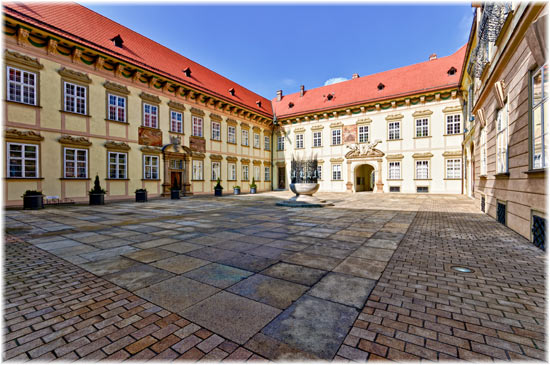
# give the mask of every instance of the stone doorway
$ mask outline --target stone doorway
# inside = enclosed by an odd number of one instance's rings
[[[354,172],[355,182],[354,180],[355,186],[355,192],[368,191],[373,191],[374,189],[375,176],[374,167],[368,164],[363,164],[356,167]]]
[[[171,187],[176,187],[186,194],[191,194],[189,179],[189,162],[191,154],[191,150],[189,148],[179,145],[174,145],[167,145],[163,148],[164,166],[164,171],[163,196],[170,196]]]

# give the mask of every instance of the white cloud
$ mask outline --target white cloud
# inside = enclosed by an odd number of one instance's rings
[[[341,77],[333,77],[335,78],[331,78],[326,81],[325,80],[324,86],[325,86],[341,82],[349,80],[347,78]]]
[[[282,81],[282,83],[286,86],[292,86],[296,85],[296,80],[289,78],[284,78]]]

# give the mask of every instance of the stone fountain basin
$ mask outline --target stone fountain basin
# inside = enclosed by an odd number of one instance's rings
[[[291,183],[290,186],[291,191],[297,195],[308,195],[310,196],[317,192],[319,188],[319,184],[317,183]]]

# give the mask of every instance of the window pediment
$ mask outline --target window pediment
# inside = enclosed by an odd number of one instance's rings
[[[238,158],[234,156],[226,156],[226,160],[229,162],[237,162],[238,160]]]
[[[190,110],[193,115],[194,113],[194,115],[202,117],[205,116],[205,112],[202,110],[194,107],[193,106]]]
[[[334,122],[330,124],[330,128],[338,128],[343,127],[343,123],[341,122]]]
[[[368,124],[372,123],[372,119],[370,118],[360,118],[362,119],[358,119],[356,122],[357,125]]]
[[[248,164],[250,163],[250,159],[246,158],[241,158],[240,162],[244,164]]]
[[[458,106],[451,107],[447,107],[443,109],[443,113],[449,113],[458,112],[462,110],[462,108],[459,104]]]
[[[209,157],[211,160],[216,161],[221,161],[223,158],[223,156],[218,154],[210,154]]]
[[[184,105],[184,104],[178,102],[170,101],[167,104],[170,108],[175,109],[179,111],[185,111],[186,109]]]
[[[154,154],[158,154],[162,153],[162,148],[158,147],[150,146],[144,146],[139,149],[144,153]]]
[[[143,92],[138,96],[144,101],[153,103],[158,104],[162,103],[161,102],[160,98],[157,96]]]
[[[236,126],[238,123],[235,119],[229,118],[227,118],[226,121],[227,124],[232,126]]]
[[[325,127],[322,125],[314,125],[316,126],[312,126],[311,129],[312,130],[316,130],[314,131],[321,130]]]
[[[103,145],[108,149],[113,150],[123,151],[127,151],[131,149],[129,145],[128,144],[124,142],[108,141]]]
[[[84,146],[88,146],[92,145],[92,141],[91,143],[88,138],[82,137],[76,137],[68,135],[63,135],[58,139],[59,143],[64,144],[73,145]]]
[[[91,78],[85,73],[80,72],[62,67],[58,72],[63,78],[77,82],[82,83],[86,83],[88,84],[92,82]]]
[[[216,121],[220,122],[222,121],[222,117],[220,115],[212,113],[211,112],[209,116],[212,121]]]
[[[5,50],[4,57],[6,64],[10,65],[19,66],[36,71],[43,69],[44,66],[35,58],[28,56],[22,54],[14,51]]]
[[[442,154],[445,157],[458,156],[458,157],[462,156],[462,151],[458,150],[454,151],[447,151]]]
[[[390,160],[394,160],[403,159],[404,157],[404,155],[402,154],[391,154],[386,156],[386,159]]]
[[[414,116],[412,117],[417,117],[428,116],[433,114],[433,111],[429,110],[417,110],[419,111],[415,111],[412,115]]]
[[[5,138],[8,139],[17,140],[36,141],[40,141],[44,140],[44,137],[38,133],[33,131],[22,131],[15,129],[7,129],[5,132]]]
[[[106,81],[104,84],[104,86],[107,90],[122,94],[128,95],[130,92],[128,88],[126,86],[115,83],[114,82]]]
[[[412,157],[416,159],[425,158],[429,158],[433,157],[433,154],[429,152],[425,152],[427,153],[414,153]]]
[[[404,118],[403,114],[391,114],[393,115],[389,115],[384,118],[388,121],[400,120]]]

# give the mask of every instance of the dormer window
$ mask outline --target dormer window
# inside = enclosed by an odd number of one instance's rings
[[[379,91],[380,90],[382,90],[386,87],[385,86],[383,83],[379,83],[377,87]]]
[[[117,36],[111,39],[116,47],[122,48],[123,46],[123,40],[120,35],[117,35]]]
[[[186,77],[190,77],[191,75],[191,71],[189,67],[186,68],[182,71],[185,73]]]
[[[327,98],[329,101],[333,99],[334,98],[334,94],[329,94],[328,93]]]
[[[294,107],[294,103],[290,102],[289,102],[288,106],[289,108],[293,108]]]
[[[451,76],[455,74],[457,70],[455,67],[451,67],[447,72],[449,76]]]
[[[234,88],[230,88],[229,91],[229,92],[233,97],[235,94],[235,89]]]
[[[257,100],[256,103],[259,108],[261,108],[262,103],[261,102],[260,100]]]

